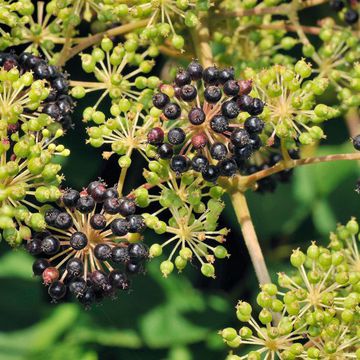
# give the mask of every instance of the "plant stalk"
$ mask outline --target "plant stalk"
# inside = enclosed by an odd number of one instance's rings
[[[240,191],[236,191],[229,194],[239,223],[241,225],[241,229],[245,243],[249,252],[251,260],[255,270],[256,275],[260,284],[264,284],[272,282],[271,280],[260,245],[251,218],[245,195]]]

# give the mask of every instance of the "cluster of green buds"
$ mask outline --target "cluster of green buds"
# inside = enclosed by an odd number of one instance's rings
[[[40,55],[44,54],[51,64],[55,64],[58,54],[56,46],[63,43],[65,35],[63,23],[61,19],[53,16],[51,13],[45,10],[45,3],[40,0],[37,4],[36,14],[33,5],[28,9],[26,17],[23,17],[23,21],[18,22],[12,26],[9,32],[2,32],[0,42],[0,49],[3,50],[12,46],[26,45],[27,46],[24,51],[32,53],[36,55]]]
[[[213,265],[216,258],[223,259],[229,256],[227,251],[223,244],[228,231],[226,228],[218,229],[218,219],[225,205],[221,200],[224,191],[221,187],[208,183],[194,173],[188,172],[177,178],[170,170],[167,161],[161,160],[149,162],[149,170],[145,170],[143,174],[148,184],[135,190],[134,194],[137,205],[141,207],[154,206],[158,209],[153,213],[142,214],[148,228],[152,229],[158,235],[167,235],[164,243],[154,243],[150,248],[150,257],[157,257],[161,256],[165,247],[173,247],[166,260],[161,262],[160,267],[162,273],[166,278],[176,268],[180,273],[192,259],[199,261],[202,275],[209,277],[215,277],[215,269]]]
[[[253,16],[237,17],[227,19],[227,27],[215,25],[215,29],[213,38],[216,50],[215,57],[218,63],[228,66],[233,66],[238,74],[248,67],[259,70],[274,64],[293,64],[294,58],[285,53],[292,49],[299,41],[295,38],[290,36],[286,36],[287,32],[283,29],[262,29],[258,27],[259,23],[265,25],[272,25],[276,26],[283,23],[280,21],[274,21],[271,14],[260,17]]]
[[[59,185],[63,177],[59,174],[61,167],[55,160],[57,156],[68,156],[70,152],[62,145],[56,145],[56,140],[63,135],[63,129],[58,129],[54,135],[47,129],[36,132],[32,131],[21,135],[17,131],[8,138],[2,135],[0,147],[1,156],[0,177],[0,228],[2,232],[2,238],[12,246],[19,245],[23,239],[28,240],[31,236],[31,230],[42,231],[45,227],[42,203],[53,202],[60,198]],[[40,119],[37,123],[41,123]]]
[[[333,118],[339,115],[339,110],[333,108],[321,103],[317,103],[316,96],[323,94],[327,87],[329,82],[326,78],[318,76],[311,80],[307,80],[312,74],[311,65],[303,60],[299,60],[294,66],[288,66],[276,65],[257,73],[254,70],[249,68],[245,70],[245,76],[253,81],[253,89],[250,95],[260,98],[266,105],[261,116],[265,123],[265,130],[269,135],[268,144],[272,144],[275,135],[282,139],[291,140],[298,139],[300,143],[305,145],[310,144],[324,137],[323,130],[318,125],[329,119]]]
[[[158,50],[155,46],[148,47],[145,51],[139,52],[139,42],[136,36],[131,36],[128,40],[123,43],[118,43],[115,47],[112,40],[108,38],[102,39],[100,47],[95,47],[90,54],[81,54],[82,67],[86,73],[95,75],[96,82],[71,81],[71,85],[75,86],[70,90],[73,97],[80,99],[90,92],[99,91],[103,92],[94,106],[85,109],[83,116],[85,121],[92,120],[99,124],[105,121],[105,115],[95,110],[108,95],[115,105],[120,101],[125,99],[142,103],[146,107],[151,101],[152,93],[159,83],[159,79],[154,76],[146,77],[140,74],[148,74],[153,68],[155,63],[152,58],[158,56]]]
[[[228,11],[233,11],[241,9],[245,10],[249,9],[253,9],[257,8],[260,9],[268,7],[272,7],[280,4],[286,1],[280,0],[269,0],[259,1],[261,2],[254,0],[223,0],[220,4],[220,8],[224,9]]]
[[[102,112],[98,111],[93,112],[91,107],[91,116],[83,118],[85,121],[94,124],[86,129],[89,136],[88,143],[95,147],[100,147],[103,145],[111,145],[111,151],[103,151],[103,157],[107,159],[114,154],[119,155],[119,164],[122,169],[131,166],[131,156],[134,150],[138,150],[144,158],[148,160],[156,155],[156,150],[152,145],[148,144],[147,134],[158,122],[158,118],[151,115],[145,115],[143,112],[143,105],[138,103],[133,103],[124,98],[112,103],[110,110],[112,117],[105,120],[105,116]]]
[[[29,0],[10,1],[4,0],[0,0],[0,24],[4,24],[8,26],[13,27],[17,25],[25,22],[28,20],[28,16],[32,14],[34,10],[33,3]],[[4,30],[0,30],[1,35]]]
[[[199,22],[198,11],[208,11],[210,4],[206,1],[184,0],[156,0],[150,1],[132,0],[115,7],[114,12],[122,19],[147,19],[146,27],[141,31],[141,38],[148,41],[158,43],[162,43],[165,39],[169,38],[173,47],[180,50],[184,48],[185,44],[185,40],[180,32],[186,28],[194,28]]]
[[[277,357],[284,360],[303,359],[335,359],[360,358],[360,316],[359,312],[360,296],[360,260],[358,248],[359,234],[359,225],[353,217],[345,226],[339,225],[335,233],[330,234],[330,244],[328,248],[319,246],[314,242],[308,247],[305,253],[298,249],[294,251],[289,260],[296,271],[289,275],[281,272],[278,277],[278,285],[272,284],[265,284],[261,286],[261,291],[257,297],[257,303],[261,310],[256,321],[251,304],[240,301],[236,307],[236,313],[239,320],[246,323],[238,332],[233,328],[226,328],[220,332],[224,340],[231,348],[237,348],[243,345],[251,345],[256,348],[242,356],[230,354],[227,360],[250,359],[273,359]]]
[[[88,22],[92,21],[95,16],[98,20],[103,23],[109,23],[116,22],[118,19],[114,12],[114,7],[118,1],[110,0],[103,1],[99,0],[51,0],[48,4],[49,9],[51,9],[54,14],[61,19],[70,21],[74,25],[78,25],[83,20]]]
[[[323,42],[321,46],[316,53],[314,46],[310,45],[303,46],[303,54],[308,57],[312,58],[318,68],[319,77],[325,77],[330,80],[330,83],[337,94],[343,108],[356,107],[360,105],[360,63],[359,65],[360,57],[359,40],[349,29],[341,28],[336,28],[333,20],[329,19],[322,23],[323,27],[319,35],[320,38]]]

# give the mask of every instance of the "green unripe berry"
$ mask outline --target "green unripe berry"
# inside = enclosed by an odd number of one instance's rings
[[[204,276],[209,277],[215,278],[215,269],[213,265],[209,263],[203,263],[201,267],[201,272]]]
[[[167,261],[163,261],[160,265],[160,269],[162,273],[165,278],[170,274],[173,272],[174,268],[174,263],[169,260],[165,260]]]

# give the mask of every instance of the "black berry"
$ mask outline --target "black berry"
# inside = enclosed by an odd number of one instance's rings
[[[112,248],[111,258],[113,262],[118,263],[126,263],[131,260],[130,259],[129,253],[127,247],[117,246],[116,246]]]
[[[172,157],[170,163],[170,168],[175,172],[180,174],[181,173],[186,172],[189,168],[190,164],[187,157],[186,157],[182,155],[176,155]]]
[[[105,244],[97,244],[94,249],[94,254],[97,259],[101,261],[104,261],[110,259],[111,255],[111,248],[109,245]]]
[[[34,275],[40,276],[43,272],[44,270],[50,266],[50,262],[46,259],[40,258],[38,260],[37,258],[33,264],[32,268]]]
[[[221,98],[222,94],[220,88],[212,85],[213,86],[208,86],[205,88],[204,95],[205,100],[210,103],[214,103],[218,102]]]
[[[101,230],[105,228],[106,226],[106,218],[101,214],[94,214],[90,219],[90,224],[93,229],[97,230]],[[109,200],[111,199],[106,199]]]
[[[79,198],[76,205],[76,209],[82,213],[84,213],[84,214],[92,212],[95,207],[96,204],[94,200],[91,196],[87,195],[88,196],[83,196]]]
[[[217,166],[213,165],[210,165],[203,170],[202,171],[202,175],[205,181],[214,182],[216,181],[220,174],[220,172]]]
[[[169,99],[168,95],[167,95],[163,93],[159,92],[153,96],[153,104],[156,108],[161,109],[163,109],[168,102],[169,104],[170,99]]]
[[[44,238],[41,243],[41,248],[43,252],[47,255],[52,255],[58,252],[60,248],[60,241],[56,238],[53,236],[49,235]]]
[[[136,209],[136,204],[134,200],[125,198],[123,199],[121,199],[119,211],[120,214],[125,217],[131,215],[135,213]]]
[[[75,206],[77,202],[80,197],[80,195],[78,191],[72,189],[68,189],[70,190],[65,191],[62,197],[62,200],[65,206],[66,206],[70,208],[76,207]]]
[[[146,229],[146,225],[144,219],[141,215],[131,215],[127,217],[127,220],[129,224],[129,232],[132,233],[140,233],[144,231]]]
[[[201,172],[209,165],[209,161],[208,160],[205,156],[201,155],[196,155],[192,160],[192,168],[196,171]]]
[[[190,73],[184,70],[179,70],[181,71],[178,71],[175,77],[175,84],[180,87],[185,85],[190,84],[191,80]]]
[[[163,159],[170,159],[173,155],[174,151],[172,145],[165,143],[158,147],[158,151],[157,152],[160,158]]]
[[[265,124],[264,123],[261,119],[255,116],[251,116],[245,120],[244,127],[249,133],[260,133],[263,129]]]
[[[87,246],[88,242],[87,236],[82,232],[76,232],[72,234],[70,238],[70,243],[71,247],[75,250],[81,250]]]
[[[166,104],[163,111],[164,115],[170,120],[174,120],[180,117],[181,113],[181,109],[179,105],[175,103],[169,102],[171,103]]]
[[[235,96],[239,94],[240,88],[237,81],[233,80],[229,80],[224,84],[223,89],[224,93],[229,96]]]
[[[170,144],[174,145],[178,145],[182,144],[185,140],[186,136],[185,131],[180,128],[174,128],[168,131],[168,140]]]
[[[48,293],[52,299],[57,300],[59,300],[65,296],[66,292],[66,286],[60,281],[55,281],[49,286]]]
[[[192,80],[200,80],[202,76],[203,72],[203,67],[198,62],[194,61],[193,61],[188,65],[187,69],[187,73],[188,72]]]
[[[191,124],[195,125],[199,125],[203,123],[205,121],[206,117],[205,113],[204,112],[201,108],[195,107],[191,109],[188,114],[188,118]]]
[[[103,206],[104,211],[109,214],[116,214],[118,213],[120,209],[121,201],[117,198],[109,198],[104,201]]]
[[[116,219],[112,221],[110,226],[112,231],[114,235],[123,236],[127,234],[129,230],[129,222],[125,219]]]
[[[66,269],[68,272],[70,276],[75,277],[82,275],[84,268],[83,262],[78,258],[73,258],[69,260],[66,265]]]
[[[237,117],[239,115],[240,111],[240,109],[236,102],[229,100],[231,101],[226,101],[222,104],[221,109],[222,113],[225,117],[229,119],[233,119]]]
[[[208,67],[203,70],[203,72],[202,76],[205,83],[210,85],[215,84],[219,81],[219,70],[215,67]]]

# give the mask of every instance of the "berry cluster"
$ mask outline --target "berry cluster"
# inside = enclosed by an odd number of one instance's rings
[[[130,285],[128,276],[144,272],[144,263],[148,257],[147,247],[140,241],[141,237],[140,233],[144,231],[146,227],[143,217],[135,214],[136,210],[135,201],[128,197],[119,198],[116,188],[107,186],[101,181],[93,181],[82,193],[69,188],[62,193],[60,208],[49,208],[45,213],[45,220],[47,224],[47,231],[36,233],[27,244],[27,249],[32,255],[37,256],[33,266],[34,275],[42,276],[45,285],[49,286],[48,291],[51,298],[55,301],[62,299],[69,290],[81,303],[88,306],[96,300],[108,296],[113,296],[118,289],[127,290]]]
[[[25,122],[35,118],[42,114],[48,115],[63,128],[67,129],[71,127],[71,115],[74,104],[72,99],[68,94],[68,82],[65,75],[59,71],[57,67],[50,65],[43,59],[29,53],[23,52],[18,56],[12,53],[0,53],[0,62],[2,89],[0,96],[1,119],[11,124],[16,124],[18,121]]]
[[[236,307],[236,313],[239,320],[250,325],[241,327],[238,332],[232,328],[226,328],[220,332],[224,340],[231,348],[237,348],[244,343],[257,347],[243,356],[229,355],[228,360],[253,359],[270,358],[295,359],[335,359],[358,358],[360,354],[359,344],[360,316],[358,309],[360,302],[360,274],[359,267],[360,261],[357,240],[360,225],[352,218],[345,226],[339,225],[335,233],[330,234],[330,243],[328,248],[320,247],[313,242],[307,249],[306,254],[298,249],[293,252],[290,261],[296,272],[292,275],[280,273],[278,279],[278,286],[274,284],[265,284],[261,286],[261,291],[257,297],[257,304],[262,308],[258,316],[259,322],[254,318],[251,305],[241,301]]]
[[[345,22],[349,25],[355,25],[359,20],[358,0],[347,0],[346,2],[342,0],[331,0],[330,3],[330,8],[339,13],[341,12],[341,14]]]
[[[259,135],[263,131],[264,123],[258,116],[263,112],[264,104],[259,98],[254,98],[248,95],[252,89],[252,82],[248,80],[235,81],[233,69],[219,69],[215,67],[203,68],[198,62],[192,61],[185,70],[181,69],[176,73],[174,85],[164,85],[160,87],[160,92],[154,95],[153,104],[159,111],[162,126],[151,129],[148,135],[149,143],[157,146],[158,156],[163,159],[170,159],[170,166],[172,170],[179,174],[187,171],[190,167],[194,170],[202,173],[204,179],[213,182],[220,176],[233,176],[237,170],[236,161],[248,159],[262,144]],[[240,112],[247,113],[245,123],[239,123],[238,118]]]

